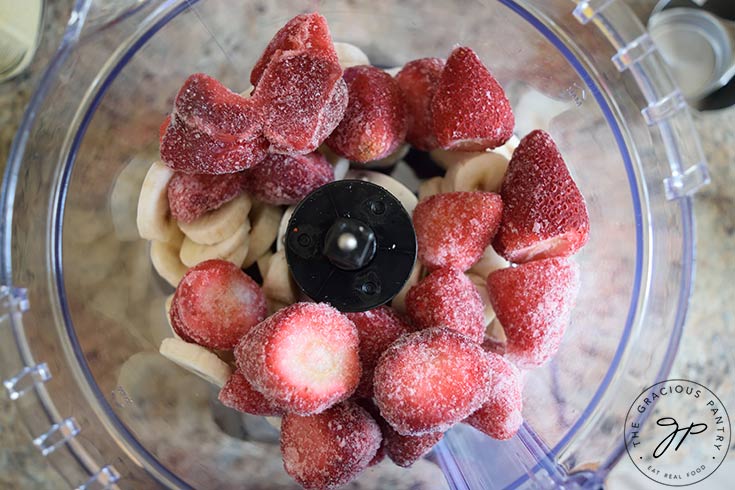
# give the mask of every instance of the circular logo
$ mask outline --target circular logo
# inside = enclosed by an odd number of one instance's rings
[[[682,379],[673,379],[658,383],[644,390],[632,404],[626,416],[624,434],[627,452],[637,469],[651,480],[670,486],[687,486],[704,480],[718,468],[726,456],[730,444],[731,426],[729,416],[720,399],[708,388],[698,383]]]

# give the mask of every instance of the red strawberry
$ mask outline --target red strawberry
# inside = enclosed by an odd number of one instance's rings
[[[165,133],[171,121],[171,116],[170,114],[165,117],[165,118],[162,124],[160,125],[159,130],[159,145],[163,138]]]
[[[318,413],[348,398],[355,391],[361,375],[358,346],[359,342],[356,328],[352,322],[337,310],[326,304],[296,303],[279,311],[249,331],[242,339],[235,350],[238,367],[255,389],[290,412],[302,415]]]
[[[178,116],[174,116],[169,124],[161,141],[160,155],[164,163],[175,170],[187,173],[214,174],[234,173],[254,166],[260,163],[267,155],[268,141],[261,135],[248,140],[240,141],[229,137],[211,136],[202,130],[188,126],[180,120]]]
[[[171,319],[175,329],[184,340],[191,341],[208,348],[226,350],[233,349],[243,335],[266,316],[266,305],[265,296],[256,282],[230,262],[215,259],[203,262],[188,270],[178,285],[172,302]]]
[[[360,360],[362,364],[362,378],[356,392],[358,396],[371,398],[373,393],[373,372],[380,356],[390,345],[402,335],[412,330],[393,308],[382,306],[368,311],[356,313],[347,313],[346,315],[356,326],[360,342],[359,346]]]
[[[366,411],[355,403],[347,401],[316,415],[304,416],[288,413],[283,418],[281,428],[281,451],[286,472],[306,489],[332,489],[346,484],[355,478],[366,468],[374,457],[381,443],[381,434],[378,425]]]
[[[295,155],[269,154],[265,161],[253,169],[246,172],[245,187],[250,195],[263,202],[276,205],[289,205],[298,203],[311,192],[334,179],[333,168],[321,153],[316,152],[305,155]]]
[[[533,368],[541,365],[557,351],[570,316],[579,286],[578,265],[565,258],[552,258],[527,263],[514,267],[499,270],[490,274],[487,279],[488,293],[493,307],[507,337],[506,348],[506,357],[521,368]]]
[[[168,185],[167,194],[171,214],[178,222],[190,223],[207,212],[217,208],[241,194],[244,190],[244,174],[240,173],[220,175],[194,174],[188,174],[181,172],[175,172]]]
[[[225,142],[250,140],[259,134],[262,128],[262,110],[251,100],[232,92],[216,79],[205,74],[198,73],[190,76],[179,91],[174,102],[174,112],[178,119],[188,126],[196,128],[207,134]]]
[[[465,271],[478,261],[493,238],[498,228],[501,219],[503,204],[499,195],[488,192],[455,192],[444,194],[437,194],[419,203],[412,214],[418,243],[418,258],[427,268],[452,267]]]
[[[431,328],[403,336],[389,347],[380,358],[374,374],[374,390],[376,403],[382,415],[399,434],[406,435],[421,435],[446,430],[475,411],[486,401],[490,386],[489,359],[479,344],[454,331],[441,328]]]
[[[310,13],[296,16],[287,23],[274,36],[253,68],[250,77],[250,81],[253,86],[257,85],[264,71],[273,58],[285,52],[292,51],[303,52],[308,51],[313,54],[337,61],[337,55],[332,42],[326,19],[318,13]]]
[[[491,362],[492,378],[492,386],[488,400],[482,407],[467,418],[465,422],[495,439],[504,440],[509,439],[515,435],[523,421],[522,412],[522,382],[519,370],[500,355],[488,353]]]
[[[417,436],[401,435],[390,428],[386,436],[385,450],[389,458],[397,465],[403,467],[408,467],[430,452],[433,448],[443,437],[443,432],[435,432]]]
[[[264,397],[261,393],[257,392],[247,380],[239,371],[235,371],[229,378],[220,391],[218,397],[219,401],[224,405],[244,413],[255,415],[268,416],[281,416],[284,412],[276,404]]]
[[[408,119],[408,131],[406,137],[406,141],[418,149],[425,151],[430,151],[439,147],[432,129],[431,104],[432,100],[438,86],[445,63],[445,60],[437,58],[423,58],[406,63],[395,78],[401,90],[406,104]]]
[[[361,399],[356,402],[365,409],[373,418],[378,423],[382,436],[382,442],[377,454],[370,466],[378,463],[387,455],[397,465],[403,467],[408,467],[425,455],[443,438],[443,432],[438,432],[415,436],[409,435],[402,435],[396,432],[384,418],[382,417],[378,408],[371,400],[365,399]]]
[[[370,66],[355,66],[345,69],[344,76],[349,94],[349,100],[344,117],[334,131],[327,139],[327,144],[333,151],[355,162],[366,162],[381,159],[396,150],[404,140],[407,130],[407,118],[404,100],[398,85],[392,77],[380,69]]]
[[[514,119],[510,104],[501,86],[490,73],[473,50],[466,47],[456,47],[448,58],[431,105],[434,133],[440,147],[448,150],[471,151],[481,151],[495,148],[504,144],[512,135]]]
[[[271,144],[271,151],[279,153],[309,153],[315,151],[340,122],[347,106],[347,89],[342,76],[342,70],[337,61],[313,55],[308,52],[287,51],[273,59],[263,74],[251,100],[264,108],[264,134]]]
[[[406,306],[407,312],[413,324],[419,328],[442,327],[457,331],[478,343],[482,342],[485,331],[485,327],[483,311],[484,307],[477,288],[467,276],[458,269],[444,268],[432,272],[418,284],[412,287],[409,291],[406,298]]]
[[[572,255],[588,242],[589,228],[589,218],[584,198],[570,175],[563,159],[550,135],[544,131],[536,130],[524,137],[514,152],[502,185],[501,194],[505,206],[500,227],[493,244],[497,252],[510,261],[519,263],[551,257]]]

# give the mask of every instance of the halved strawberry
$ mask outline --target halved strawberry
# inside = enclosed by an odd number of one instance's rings
[[[495,439],[504,440],[509,439],[515,435],[523,421],[522,410],[522,382],[519,370],[511,363],[498,354],[488,353],[490,359],[492,374],[492,386],[488,400],[482,407],[467,418],[465,422]]]
[[[541,365],[554,355],[558,349],[569,320],[579,286],[579,275],[577,265],[566,258],[552,258],[527,263],[493,272],[487,278],[488,293],[493,307],[506,335],[506,357],[521,368],[533,368]]]
[[[366,162],[381,159],[396,150],[404,140],[408,128],[406,109],[401,91],[397,83],[390,75],[379,69],[372,66],[363,65],[348,68],[343,72],[349,94],[349,100],[344,117],[334,131],[327,139],[327,145],[336,153],[356,162]]]
[[[559,151],[550,135],[542,130],[536,130],[524,137],[514,152],[502,185],[501,194],[505,206],[500,227],[493,244],[497,252],[511,262],[521,263],[551,257],[572,255],[588,242],[589,228],[589,218],[584,198],[573,180]]]
[[[438,147],[432,126],[431,107],[432,100],[438,86],[445,63],[445,60],[438,58],[421,58],[405,64],[395,78],[402,92],[407,110],[408,122],[408,131],[406,135],[406,141],[416,148],[425,151],[430,151]]]
[[[368,413],[354,402],[346,401],[319,414],[307,416],[301,416],[289,413],[283,417],[281,428],[281,451],[286,472],[306,489],[332,489],[346,484],[355,478],[366,468],[374,457],[381,443],[381,433],[377,424]]]
[[[361,375],[358,346],[359,342],[357,331],[353,323],[337,310],[326,304],[297,303],[282,309],[249,331],[234,350],[238,366],[255,389],[290,412],[305,415],[318,413],[347,398],[355,391]]]
[[[207,212],[217,208],[241,194],[244,190],[245,175],[241,173],[218,175],[196,174],[188,174],[181,172],[175,172],[168,184],[167,194],[171,215],[179,222],[190,223]]]
[[[456,47],[448,58],[431,105],[434,134],[439,145],[446,150],[471,151],[481,151],[495,148],[502,145],[511,137],[515,122],[510,104],[501,86],[490,73],[474,51],[467,47]]]
[[[225,384],[220,391],[218,397],[219,401],[224,405],[244,413],[255,415],[268,416],[279,416],[284,414],[283,410],[270,400],[254,389],[241,372],[236,370],[230,376]]]
[[[475,411],[485,402],[489,393],[491,379],[488,358],[481,346],[460,333],[442,328],[431,328],[402,336],[389,347],[380,358],[374,374],[374,390],[376,403],[382,415],[399,434],[406,435],[421,435],[436,432],[443,432]]]
[[[251,71],[250,81],[253,86],[257,86],[264,71],[274,57],[284,52],[293,51],[301,52],[309,51],[313,54],[337,61],[337,55],[330,34],[326,19],[321,15],[315,12],[296,16],[289,21],[276,33]]]
[[[315,151],[340,122],[347,106],[347,88],[342,76],[342,69],[337,60],[315,55],[308,51],[288,51],[278,54],[268,65],[260,80],[251,100],[264,108],[264,134],[271,144],[271,152],[284,153],[309,153]]]
[[[243,272],[238,267],[227,261],[215,259],[203,262],[188,270],[178,285],[172,302],[171,315],[172,323],[185,341],[191,340],[207,348],[229,350],[236,346],[242,336],[267,315],[265,297],[257,283]]]
[[[413,218],[418,244],[418,259],[428,268],[452,267],[465,271],[478,261],[494,237],[499,225],[503,208],[503,202],[498,194],[487,192],[455,192],[431,196],[418,204],[413,213]]]
[[[373,393],[373,372],[381,354],[396,340],[402,335],[413,330],[396,311],[386,305],[370,310],[357,313],[347,313],[346,315],[356,326],[360,342],[359,347],[360,360],[362,364],[362,377],[356,392],[357,396],[371,398]]]
[[[261,164],[251,170],[245,172],[245,187],[250,195],[263,202],[276,205],[289,205],[296,204],[314,190],[335,179],[333,168],[322,154],[314,152],[306,155],[297,155],[269,154]]]
[[[444,327],[461,333],[477,343],[481,343],[485,332],[484,313],[484,306],[478,291],[476,287],[468,277],[458,269],[444,268],[432,272],[419,283],[410,289],[406,298],[406,306],[407,312],[412,322],[417,328]]]

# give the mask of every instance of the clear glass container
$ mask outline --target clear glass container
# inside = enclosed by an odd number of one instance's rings
[[[146,242],[138,238],[134,218],[140,181],[157,152],[158,128],[184,78],[196,71],[208,72],[236,91],[247,89],[250,68],[275,30],[296,13],[316,9],[327,17],[334,39],[361,46],[376,66],[398,66],[414,58],[445,55],[457,43],[473,46],[506,89],[518,117],[518,136],[536,126],[552,133],[589,205],[591,240],[578,256],[584,286],[561,350],[552,362],[528,374],[524,395],[524,426],[510,442],[493,441],[465,425],[453,429],[431,455],[406,471],[385,463],[366,471],[351,488],[596,488],[623,453],[623,423],[629,404],[643,388],[665,378],[677,349],[690,292],[695,257],[690,195],[708,180],[706,166],[683,99],[641,25],[622,2],[611,0],[568,1],[492,0],[258,1],[228,2],[224,0],[130,2],[130,8],[95,16],[95,1],[78,0],[60,47],[35,93],[12,149],[2,188],[2,255],[0,259],[0,368],[7,392],[18,402],[34,443],[74,488],[296,488],[281,467],[276,433],[217,405],[216,390],[162,358],[156,351],[167,330],[162,301],[171,291],[151,268]]]

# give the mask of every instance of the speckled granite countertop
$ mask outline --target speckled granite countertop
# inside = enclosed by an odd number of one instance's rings
[[[695,115],[695,120],[710,166],[713,183],[698,193],[695,202],[697,234],[697,273],[687,326],[672,376],[690,378],[706,384],[721,397],[726,406],[735,407],[735,386],[732,381],[735,370],[735,288],[733,284],[735,273],[735,108],[726,110]],[[20,425],[15,404],[9,401],[3,391],[0,395],[0,488],[33,489],[60,489],[66,487],[48,464],[31,445],[27,434]],[[64,28],[69,1],[50,2],[47,13],[51,21],[44,35],[38,54],[27,72],[14,80],[0,84],[0,169],[4,166],[11,142],[33,88],[54,50],[53,42]],[[647,0],[631,2],[640,15],[645,16],[655,2]],[[735,460],[735,452],[730,452],[729,460]]]

